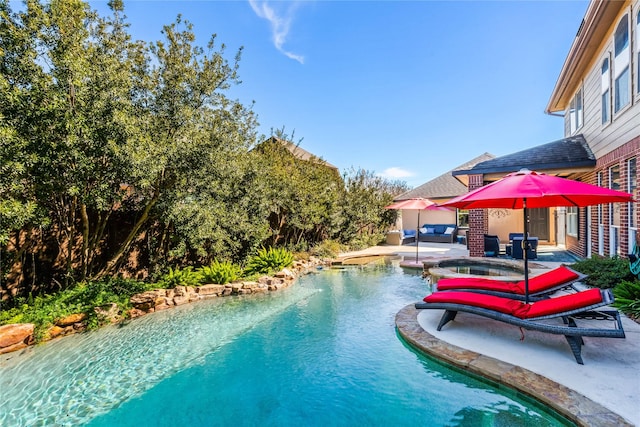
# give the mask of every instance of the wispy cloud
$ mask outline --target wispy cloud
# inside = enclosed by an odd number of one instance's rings
[[[396,179],[406,178],[414,176],[415,174],[411,172],[398,167],[392,167],[386,169],[377,175],[385,178]]]
[[[298,1],[288,2],[271,2],[264,0],[249,0],[250,5],[258,17],[265,19],[271,24],[273,42],[276,48],[286,56],[297,61],[302,64],[304,63],[304,57],[300,55],[287,51],[283,46],[289,33],[294,13],[300,3]],[[275,4],[279,7],[277,11]]]

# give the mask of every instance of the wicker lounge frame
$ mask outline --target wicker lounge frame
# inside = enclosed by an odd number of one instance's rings
[[[438,291],[460,291],[473,292],[509,298],[524,301],[525,297],[524,292],[519,290],[516,292],[508,292],[502,289],[504,284],[515,283],[513,282],[491,279],[479,279],[482,281],[474,282],[478,279],[473,278],[469,278],[469,283],[473,282],[485,284],[486,286],[465,287],[464,282],[466,278],[453,279],[460,283],[459,284],[443,290],[438,287]],[[541,289],[536,292],[529,292],[529,300],[534,301],[547,298],[556,292],[563,290],[577,292],[581,289],[576,288],[576,284],[584,281],[589,276],[565,266],[561,266],[548,272],[548,274],[561,268],[573,273],[576,277],[561,283],[552,284]],[[537,279],[535,277],[529,279],[530,282]],[[451,279],[439,279],[447,281]]]
[[[458,303],[438,302],[424,302],[414,304],[417,309],[445,309],[437,328],[438,332],[445,325],[454,319],[459,311],[474,314],[520,327],[529,330],[534,330],[559,335],[564,335],[571,349],[578,364],[584,364],[581,354],[581,349],[584,344],[583,337],[625,338],[625,333],[622,324],[620,314],[617,310],[596,310],[613,302],[613,296],[610,290],[600,290],[602,298],[601,302],[576,309],[556,312],[552,314],[524,319],[513,315],[477,306]],[[579,319],[586,320],[611,321],[613,327],[605,328],[579,327],[575,321]],[[564,324],[558,325],[541,322],[542,320],[562,318]],[[437,292],[442,295],[449,292]]]

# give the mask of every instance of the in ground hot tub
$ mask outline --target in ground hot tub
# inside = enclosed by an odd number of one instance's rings
[[[499,280],[514,281],[522,280],[524,277],[524,267],[522,262],[507,260],[477,257],[462,257],[458,258],[450,258],[424,262],[424,276],[429,277],[431,283],[436,283],[440,278],[447,277],[488,277]]]

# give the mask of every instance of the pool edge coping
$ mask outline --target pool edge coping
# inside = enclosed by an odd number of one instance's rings
[[[396,314],[395,322],[398,332],[407,343],[416,349],[445,363],[513,389],[549,407],[563,417],[573,422],[579,426],[590,427],[609,426],[613,425],[634,427],[630,422],[621,416],[578,392],[541,375],[515,365],[472,351],[448,343],[433,336],[422,328],[417,319],[418,312],[413,303],[406,306]]]

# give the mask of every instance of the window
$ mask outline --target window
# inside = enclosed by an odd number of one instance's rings
[[[458,228],[462,228],[463,227],[468,228],[469,226],[469,211],[465,209],[458,209],[457,219],[458,223],[457,224]]]
[[[569,114],[571,134],[573,134],[582,126],[583,118],[583,110],[582,91],[582,87],[576,94],[572,100],[570,104],[570,114]]]
[[[614,41],[614,49],[615,53],[614,64],[614,112],[618,112],[630,102],[630,74],[629,32],[628,17],[626,14],[620,22],[615,32]]]
[[[636,206],[635,202],[628,202],[628,247],[630,252],[633,249],[636,243],[637,228],[636,219]],[[634,200],[637,200],[637,171],[636,158],[632,158],[627,161],[627,192],[633,195]]]
[[[578,207],[572,206],[567,208],[567,234],[574,237],[578,238]]]
[[[627,161],[628,178],[627,181],[627,192],[633,195],[634,200],[637,200],[637,171],[636,158],[632,158]],[[630,202],[628,210],[629,212],[629,226],[636,228],[635,202]]]
[[[609,237],[610,249],[609,256],[621,255],[620,236],[621,214],[620,203],[609,203]],[[620,168],[619,164],[609,168],[609,188],[615,190],[621,190]]]
[[[605,124],[609,122],[611,118],[611,114],[610,85],[610,73],[609,58],[605,58],[602,64],[601,71],[601,100],[602,120],[602,124]]]
[[[636,88],[638,93],[640,94],[640,11],[639,11],[636,18],[636,38],[637,60],[637,74],[636,72],[637,77],[637,81]]]
[[[604,257],[604,228],[605,230],[604,218],[603,205],[599,204],[597,207],[598,234],[598,254]],[[597,185],[603,188],[603,173],[598,171],[597,176]]]

